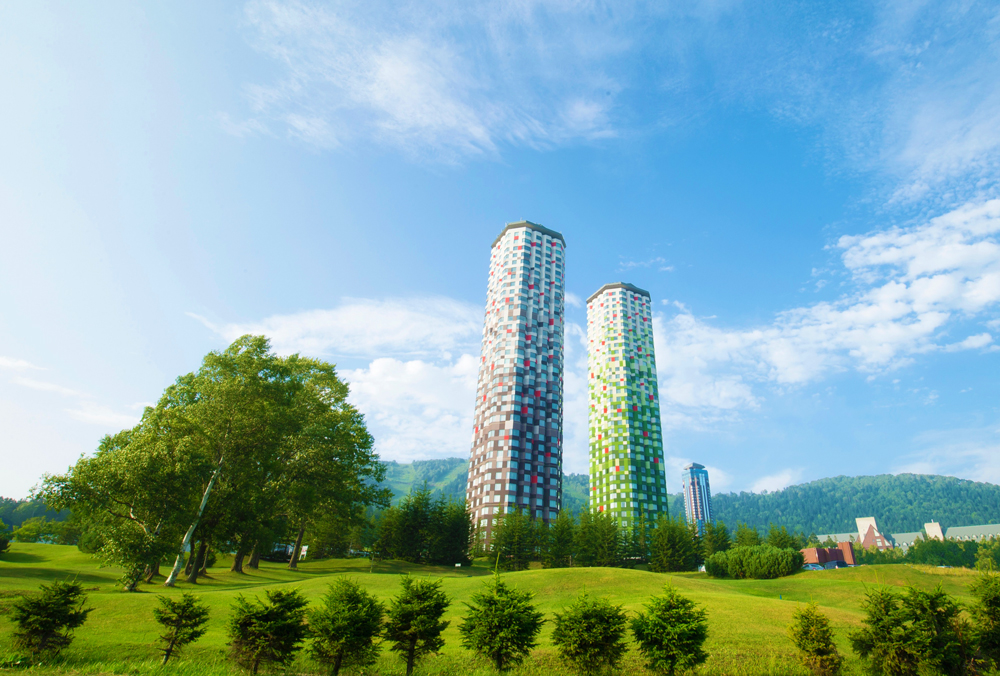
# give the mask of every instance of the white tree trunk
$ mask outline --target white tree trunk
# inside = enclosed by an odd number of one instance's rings
[[[202,516],[214,484],[221,471],[222,465],[222,459],[220,459],[219,464],[213,474],[206,488],[196,517],[186,533],[181,544],[180,549],[172,570],[164,583],[164,586],[173,587],[184,565],[184,561],[185,551],[188,547],[195,530]]]

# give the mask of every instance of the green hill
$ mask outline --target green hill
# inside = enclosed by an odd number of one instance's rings
[[[244,676],[227,658],[226,628],[233,602],[241,594],[252,599],[266,589],[293,588],[300,590],[315,608],[331,582],[342,576],[351,577],[385,603],[398,592],[401,572],[440,581],[451,602],[444,618],[448,623],[440,656],[430,656],[418,666],[419,674],[485,676],[497,673],[461,647],[458,629],[472,594],[480,590],[490,571],[482,560],[469,567],[427,567],[389,561],[372,564],[364,559],[303,561],[298,571],[290,571],[282,564],[262,562],[259,570],[231,573],[226,555],[194,586],[182,580],[171,590],[157,583],[141,585],[141,593],[122,593],[115,580],[122,571],[99,563],[73,546],[18,544],[0,558],[0,610],[20,594],[34,593],[40,583],[66,579],[80,581],[88,591],[87,606],[95,609],[61,657],[50,664],[26,669],[32,674]],[[534,602],[547,618],[537,646],[526,664],[511,673],[515,676],[569,676],[579,673],[561,664],[552,643],[553,617],[584,591],[595,596],[609,596],[633,615],[668,582],[707,612],[709,631],[706,645],[709,661],[697,671],[700,676],[755,676],[761,674],[807,676],[785,631],[794,611],[813,600],[831,620],[838,646],[845,659],[845,676],[861,673],[861,665],[850,649],[846,634],[860,624],[864,591],[874,583],[932,589],[939,584],[959,601],[969,600],[967,586],[976,576],[972,570],[889,565],[801,573],[777,580],[715,580],[702,573],[658,574],[639,569],[597,568],[532,569],[503,575],[515,587],[535,594]],[[151,614],[161,594],[176,599],[184,592],[195,592],[211,611],[206,634],[164,668],[160,666],[156,637],[163,631]],[[386,649],[370,673],[399,676],[405,672],[402,661]],[[328,673],[302,650],[287,672],[312,676]],[[13,655],[10,617],[0,612],[0,664]],[[632,642],[620,671],[635,676],[651,676]]]
[[[856,529],[856,517],[875,516],[881,530],[887,533],[920,531],[926,522],[937,521],[944,527],[1000,523],[1000,486],[937,475],[899,474],[855,477],[839,476],[788,487],[780,491],[759,494],[743,492],[713,495],[714,516],[732,527],[739,521],[762,529],[772,522],[796,531],[819,534],[849,532]]]

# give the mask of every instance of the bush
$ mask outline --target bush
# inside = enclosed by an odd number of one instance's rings
[[[592,599],[584,592],[564,613],[555,615],[555,626],[552,636],[552,641],[559,651],[560,657],[585,674],[592,674],[617,665],[625,651],[626,616],[621,606],[611,604],[607,598]]]
[[[631,622],[632,631],[640,651],[647,660],[648,667],[652,670],[672,675],[678,669],[687,670],[705,662],[708,656],[702,647],[708,635],[706,613],[668,584],[664,589],[665,595],[651,598],[646,605],[646,612],[641,611]]]
[[[158,597],[160,608],[154,608],[153,613],[155,620],[165,628],[165,633],[161,637],[163,657],[162,664],[166,664],[172,655],[204,635],[205,631],[204,626],[209,616],[209,609],[190,593],[183,593],[180,599],[176,601],[162,595]]]
[[[497,671],[504,671],[521,663],[534,647],[543,622],[543,616],[531,602],[533,594],[507,586],[500,578],[498,574],[484,584],[484,590],[476,593],[472,597],[473,604],[466,604],[470,611],[459,627],[463,646],[490,660]]]
[[[722,552],[715,553],[705,561],[706,572],[713,577],[740,579],[772,579],[793,574],[801,569],[804,559],[801,552],[793,549],[780,549],[767,545],[758,545],[754,546],[738,546]]]
[[[836,676],[840,672],[843,661],[833,641],[833,634],[827,617],[820,612],[816,603],[809,603],[803,608],[796,610],[793,616],[793,624],[788,627],[789,637],[800,653],[800,658],[803,664],[818,676]]]
[[[970,630],[959,616],[959,606],[943,592],[940,586],[931,592],[910,588],[904,597],[886,588],[875,588],[868,592],[861,606],[866,613],[862,629],[852,632],[849,637],[854,650],[867,664],[871,673],[898,676],[915,676],[919,673],[966,674],[969,657],[968,637]]]
[[[385,635],[388,640],[392,642],[391,650],[398,653],[407,663],[406,675],[411,676],[416,661],[427,654],[436,654],[444,644],[440,636],[449,623],[440,619],[451,602],[440,588],[440,581],[436,582],[411,579],[410,575],[404,575],[401,580],[402,589],[398,597],[391,600]]]
[[[14,648],[28,652],[33,656],[55,656],[71,643],[73,631],[84,623],[93,608],[83,608],[86,597],[80,584],[56,581],[49,585],[41,584],[41,594],[21,598],[11,605],[11,615],[16,628],[13,633]]]
[[[369,666],[377,658],[379,647],[376,640],[381,632],[385,611],[383,605],[353,581],[341,578],[331,584],[322,601],[322,607],[309,612],[309,630],[313,639],[310,650],[314,658],[319,662],[330,666],[333,676],[337,676],[341,668],[347,666]]]
[[[995,669],[1000,667],[1000,576],[993,574],[983,574],[969,586],[969,590],[975,601],[969,608],[973,627],[973,638],[975,642],[979,658]]]
[[[10,534],[5,524],[0,520],[0,556],[8,551],[10,542]]]
[[[257,673],[261,664],[273,664],[284,666],[291,662],[307,632],[304,622],[306,600],[298,590],[265,590],[266,602],[255,599],[250,603],[241,595],[237,597],[229,624],[230,652],[235,661],[253,674]]]

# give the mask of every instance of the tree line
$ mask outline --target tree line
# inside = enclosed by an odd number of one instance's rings
[[[306,530],[316,524],[346,528],[369,506],[388,506],[390,492],[380,486],[384,473],[361,414],[347,402],[348,388],[329,363],[296,355],[277,356],[264,336],[243,336],[223,351],[208,353],[198,371],[181,376],[166,389],[155,406],[146,408],[138,426],[103,438],[95,454],[82,458],[64,474],[46,476],[36,497],[53,510],[70,510],[82,529],[77,538],[107,563],[122,567],[124,588],[133,591],[141,580],[154,581],[164,563],[170,566],[164,583],[171,586],[182,573],[195,583],[215,551],[234,552],[232,569],[237,572],[268,554],[276,542],[295,541],[289,566],[295,567]]]

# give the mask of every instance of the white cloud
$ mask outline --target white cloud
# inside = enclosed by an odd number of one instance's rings
[[[13,383],[25,387],[39,391],[50,392],[62,395],[62,396],[83,397],[87,395],[75,390],[52,383],[21,377],[16,377],[10,380]]]
[[[896,473],[942,474],[976,481],[1000,484],[1000,430],[995,425],[981,428],[938,430],[921,433],[913,442],[918,450],[906,457],[892,470]]]
[[[568,292],[565,295],[565,303],[571,306],[579,308],[583,307],[583,302],[581,298],[575,294]]]
[[[762,477],[755,481],[751,487],[751,491],[757,493],[766,491],[770,492],[780,490],[788,486],[800,482],[802,475],[802,469],[787,469],[780,472]]]
[[[366,368],[346,371],[342,374],[351,386],[351,400],[366,417],[371,431],[376,440],[376,448],[383,457],[404,462],[416,459],[467,456],[471,447],[473,411],[479,363],[475,357],[464,355],[452,363],[438,365],[418,360],[405,361],[389,358],[376,359]]]
[[[376,300],[364,299],[346,299],[336,308],[273,316],[257,322],[218,324],[188,313],[229,342],[244,334],[264,334],[270,338],[275,349],[282,354],[298,352],[315,356],[381,357],[388,356],[437,357],[445,353],[478,349],[482,331],[484,311],[480,307],[446,298],[424,298]]]
[[[680,476],[684,468],[696,461],[686,457],[666,456],[665,463],[667,490],[671,493],[678,493],[682,491]],[[724,492],[732,486],[733,478],[730,474],[717,467],[700,463],[704,465],[709,474],[710,487],[713,494]]]
[[[88,401],[82,401],[77,408],[67,409],[67,413],[74,419],[82,422],[101,426],[106,428],[108,432],[116,432],[120,430],[133,427],[139,422],[139,418],[133,415],[118,413],[108,406],[96,404]]]
[[[674,317],[654,316],[657,361],[665,421],[679,413],[684,424],[691,416],[709,421],[760,405],[759,384],[768,384],[780,390],[818,380],[833,371],[852,369],[875,376],[909,364],[916,356],[934,351],[985,348],[992,343],[992,335],[983,332],[947,345],[939,342],[954,323],[994,308],[1000,301],[1000,199],[981,204],[967,205],[915,226],[892,228],[837,241],[845,267],[853,277],[858,290],[833,301],[782,311],[770,325],[741,329],[717,328],[683,308]]]
[[[619,260],[619,272],[622,272],[638,268],[646,268],[655,267],[661,271],[669,271],[673,270],[673,266],[667,266],[665,258],[659,257],[656,257],[641,261],[627,260]]]
[[[19,371],[28,370],[44,370],[40,367],[36,366],[25,360],[0,356],[0,369],[6,369]]]

